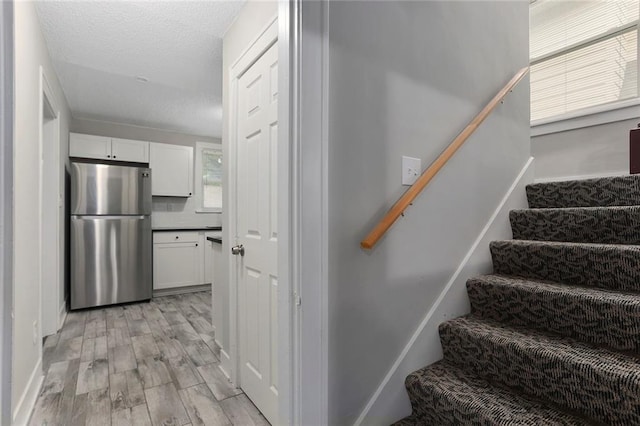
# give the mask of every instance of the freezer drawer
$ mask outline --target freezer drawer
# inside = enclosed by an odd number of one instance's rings
[[[71,277],[70,306],[74,309],[150,299],[152,295],[152,237],[150,216],[71,216]]]

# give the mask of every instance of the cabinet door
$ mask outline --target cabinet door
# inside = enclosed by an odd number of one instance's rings
[[[213,244],[219,244],[205,239],[209,236],[218,235],[213,233],[204,233],[205,240],[204,260],[204,283],[213,283]]]
[[[226,259],[223,256],[222,249],[222,245],[218,243],[214,243],[211,247],[211,251],[213,263],[212,268],[213,275],[212,280],[212,304],[213,308],[212,317],[212,325],[215,331],[215,342],[224,349],[224,342],[227,342],[227,337],[222,334],[225,332],[224,322],[225,318],[229,318],[229,299],[227,282],[223,280],[223,265]]]
[[[69,143],[69,157],[75,157],[111,160],[111,138],[84,134],[71,133]]]
[[[112,138],[111,147],[111,151],[112,159],[119,161],[123,161],[145,163],[149,163],[149,142],[124,139]]]
[[[174,243],[158,243],[154,244],[154,274],[153,278],[154,286],[154,290],[180,287],[196,285],[202,284],[202,248],[200,244],[192,242],[176,242]]]
[[[190,197],[193,192],[193,148],[184,146],[156,143],[150,143],[150,166],[152,170],[152,195],[160,196]]]

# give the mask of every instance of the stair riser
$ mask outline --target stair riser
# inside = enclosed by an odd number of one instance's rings
[[[605,287],[616,290],[631,291],[640,291],[640,247],[632,246],[619,246],[591,247],[576,245],[527,244],[523,243],[517,244],[505,241],[491,243],[490,247],[493,260],[494,273],[582,286]]]
[[[603,365],[596,367],[578,362],[574,358],[537,347],[524,349],[516,342],[497,339],[491,340],[488,336],[475,334],[467,329],[449,326],[445,322],[440,331],[445,359],[488,380],[524,393],[579,412],[610,425],[640,425],[640,374],[633,377],[626,376]]]
[[[577,181],[557,182],[529,185],[526,189],[529,207],[534,208],[596,207],[640,205],[640,179],[636,176],[627,176],[610,178],[592,179]]]
[[[583,209],[559,210],[555,209],[525,210],[514,211],[510,212],[510,220],[514,239],[548,241],[587,243],[622,244],[640,244],[640,209],[635,208],[627,209]]]
[[[630,351],[640,351],[640,304],[620,303],[568,293],[540,290],[539,288],[503,285],[497,285],[472,279],[468,281],[467,286],[472,312],[477,316],[507,324],[528,327],[543,331],[548,331],[589,343],[606,346],[615,350]]]

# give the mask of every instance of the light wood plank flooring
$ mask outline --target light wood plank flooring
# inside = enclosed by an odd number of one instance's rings
[[[234,388],[219,369],[219,351],[214,341],[211,325],[211,291],[180,295],[159,297],[150,302],[68,313],[63,329],[45,340],[43,360],[45,379],[30,421],[31,425],[63,426],[100,425],[173,425],[268,425],[267,421],[240,389]]]

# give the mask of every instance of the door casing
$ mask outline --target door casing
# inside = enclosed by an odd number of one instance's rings
[[[279,2],[278,14],[230,68],[229,79],[225,82],[230,88],[230,112],[235,108],[233,96],[237,91],[237,77],[252,64],[248,57],[258,58],[271,44],[262,39],[262,48],[258,47],[261,38],[277,39],[279,54],[278,165],[278,260],[279,290],[278,294],[279,338],[279,422],[283,425],[324,425],[328,424],[328,279],[328,150],[329,45],[328,28],[329,1],[312,2],[294,0]],[[229,272],[229,307],[236,310],[230,314],[230,349],[233,353],[237,353],[237,304],[230,247],[235,245],[233,214],[227,214],[228,219],[223,229],[223,247]],[[234,114],[228,114],[230,134],[228,148],[224,153],[227,164],[233,164],[236,125]],[[236,187],[235,178],[227,166],[225,173],[227,190],[234,191]],[[237,367],[231,358],[227,374],[235,382]],[[274,37],[272,25],[277,21],[277,29]]]
[[[39,169],[40,173],[39,203],[40,215],[40,239],[39,250],[41,315],[40,322],[41,337],[55,334],[60,327],[61,309],[58,303],[62,289],[63,273],[60,220],[62,206],[60,143],[60,111],[47,78],[42,67],[40,67],[39,149],[41,162]]]

